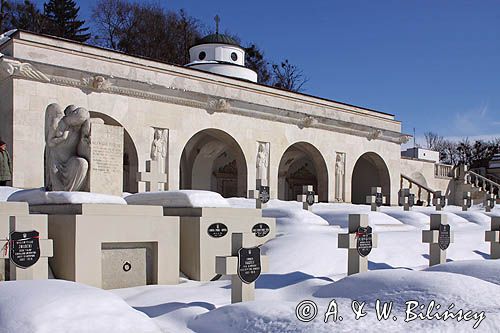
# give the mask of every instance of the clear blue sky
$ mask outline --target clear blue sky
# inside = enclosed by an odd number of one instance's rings
[[[500,1],[424,0],[376,1],[259,1],[173,1],[156,1],[167,9],[177,10],[183,8],[191,15],[199,19],[209,28],[213,28],[213,18],[217,13],[221,18],[221,29],[230,31],[238,35],[246,42],[254,42],[262,48],[269,60],[278,61],[285,58],[302,69],[309,79],[305,87],[306,93],[395,114],[403,124],[403,131],[411,134],[416,127],[417,137],[430,130],[445,136],[500,135]],[[89,18],[94,1],[78,1],[84,18]]]

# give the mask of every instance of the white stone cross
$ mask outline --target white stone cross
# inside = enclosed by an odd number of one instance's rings
[[[378,235],[371,233],[371,228],[368,224],[368,214],[349,214],[348,230],[348,234],[338,234],[338,248],[348,248],[348,270],[347,274],[350,275],[368,271],[368,255],[372,248],[376,248],[378,244]]]
[[[235,303],[255,300],[255,281],[260,273],[268,271],[268,257],[260,255],[260,272],[254,272],[259,268],[259,264],[255,261],[256,257],[247,257],[244,262],[240,262],[240,258],[244,255],[245,251],[252,250],[260,254],[260,248],[256,247],[255,238],[252,233],[232,233],[232,256],[216,256],[216,273],[223,275],[231,275],[231,303]],[[247,273],[253,276],[253,281],[244,280],[240,277]]]
[[[313,189],[313,185],[306,185],[302,187],[303,191],[303,194],[297,196],[297,201],[302,202],[303,204],[303,209],[306,210],[311,210],[313,204],[318,202],[318,195],[315,194]]]
[[[494,216],[492,217],[491,218],[491,227],[489,231],[485,231],[485,241],[490,242],[490,258],[493,259],[499,259],[500,257],[500,217],[498,216]]]
[[[270,190],[269,186],[265,186],[263,181],[261,179],[257,179],[256,184],[256,190],[249,190],[248,193],[248,198],[251,199],[255,199],[255,204],[257,209],[260,209],[265,208],[267,203],[270,199]]]
[[[414,204],[415,199],[415,195],[411,193],[410,194],[410,189],[407,188],[401,189],[400,194],[400,199],[399,197],[400,203],[398,203],[404,207],[404,211],[409,211]]]
[[[436,191],[434,192],[433,201],[432,199],[434,207],[435,205],[436,211],[441,211],[446,205],[448,201],[445,195],[444,194],[443,196],[441,191]]]
[[[463,211],[467,211],[470,207],[471,209],[472,202],[471,193],[469,192],[463,192],[462,210]]]
[[[371,211],[379,211],[379,207],[386,203],[386,196],[382,196],[382,188],[380,187],[372,187],[371,190],[371,194],[370,196],[366,196],[366,203],[371,205]]]
[[[146,162],[146,172],[137,172],[137,182],[146,182],[146,192],[156,191],[161,190],[165,190],[164,186],[165,186],[168,180],[167,174],[164,173],[159,170],[159,165],[158,161],[148,160]]]
[[[496,202],[496,198],[494,194],[488,193],[490,194],[486,194],[485,202],[484,203],[485,211],[487,212],[491,212],[491,211],[495,206]]]
[[[449,245],[454,242],[454,233],[450,231],[450,227],[447,221],[447,216],[440,214],[431,214],[430,219],[430,230],[422,230],[422,243],[429,243],[429,266],[445,263],[446,261],[446,251]]]
[[[9,226],[6,228],[1,226],[0,234],[4,236],[1,230],[8,231],[11,236],[13,232],[24,233],[22,232],[36,231],[38,235],[35,240],[39,246],[39,259],[32,266],[25,268],[15,265],[10,257],[11,251],[15,241],[7,238],[0,240],[0,260],[7,259],[11,259],[10,268],[10,280],[22,280],[47,279],[48,265],[48,258],[53,256],[53,241],[48,239],[47,224],[47,217],[44,215],[28,215],[24,216],[9,216]],[[22,243],[22,236],[26,237],[26,235],[22,235],[20,240]],[[29,243],[33,242],[28,240]]]

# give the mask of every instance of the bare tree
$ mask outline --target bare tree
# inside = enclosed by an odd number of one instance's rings
[[[129,29],[132,21],[132,5],[126,1],[122,0],[98,0],[92,11],[92,16],[97,35],[96,40],[98,44],[114,49],[118,49],[118,42],[122,37],[124,32]]]
[[[444,140],[443,137],[433,132],[426,132],[424,133],[426,144],[426,148],[434,150],[438,150],[443,143]]]
[[[273,64],[272,67],[273,71],[274,81],[273,85],[276,87],[292,91],[299,92],[303,90],[303,86],[308,80],[304,75],[302,71],[296,66],[289,63],[288,59],[287,59],[279,64]]]

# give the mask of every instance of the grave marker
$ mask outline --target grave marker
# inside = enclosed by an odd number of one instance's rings
[[[443,196],[441,191],[435,191],[434,194],[433,200],[433,205],[436,207],[436,211],[440,211],[445,207],[447,203],[447,199],[445,195],[444,194]]]
[[[372,249],[372,248],[377,247],[378,241],[378,234],[373,234],[372,229],[368,224],[368,214],[349,214],[348,234],[338,234],[338,248],[348,248],[348,275],[364,272],[368,271],[368,256]]]
[[[318,202],[318,195],[316,195],[313,189],[313,185],[306,185],[302,187],[303,191],[303,194],[297,196],[297,201],[302,202],[303,204],[303,209],[306,210],[311,210],[313,204]]]
[[[487,212],[491,212],[491,211],[495,206],[496,202],[496,198],[494,194],[486,194],[485,202],[484,203],[485,211]]]
[[[270,199],[270,187],[266,185],[262,185],[265,183],[261,181],[263,180],[257,179],[256,184],[256,190],[249,190],[249,193],[248,198],[251,199],[255,199],[255,204],[257,209],[260,209],[265,208],[267,203]]]
[[[268,260],[267,256],[262,256],[260,252],[260,248],[255,246],[255,241],[252,241],[252,235],[249,233],[232,233],[232,256],[216,256],[216,273],[223,275],[231,275],[231,303],[236,303],[240,302],[251,301],[255,299],[255,282],[262,272],[267,272],[268,268]]]
[[[160,190],[164,190],[168,180],[167,174],[163,173],[159,170],[159,166],[158,161],[148,160],[146,162],[146,171],[137,173],[137,181],[146,183],[146,192],[155,192]],[[160,189],[160,184],[162,188]]]
[[[500,257],[500,217],[498,216],[494,216],[492,217],[491,218],[491,227],[489,231],[485,231],[485,241],[490,242],[490,258],[493,259],[499,259]]]
[[[379,211],[379,209],[382,205],[386,203],[386,198],[382,193],[382,188],[380,187],[372,187],[371,190],[371,194],[370,196],[366,196],[366,203],[371,205],[371,211]]]
[[[401,201],[398,203],[404,207],[404,211],[409,211],[413,206],[415,203],[415,195],[411,193],[410,194],[410,189],[406,188],[405,189],[401,189],[400,193],[400,197],[399,200]]]
[[[462,207],[462,211],[467,211],[472,206],[472,202],[471,193],[469,192],[463,192],[463,198]]]
[[[429,262],[429,266],[445,263],[446,261],[446,251],[449,246],[454,240],[454,236],[451,230],[450,226],[447,221],[447,216],[440,214],[431,214],[430,219],[430,230],[422,230],[422,242],[429,243],[429,256],[430,254]]]

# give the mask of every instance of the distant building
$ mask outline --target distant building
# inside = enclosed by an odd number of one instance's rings
[[[416,148],[410,148],[405,151],[401,151],[401,155],[405,157],[414,158],[424,160],[432,161],[438,164],[440,160],[440,156],[439,152],[427,149],[425,149],[418,147],[414,147]]]

